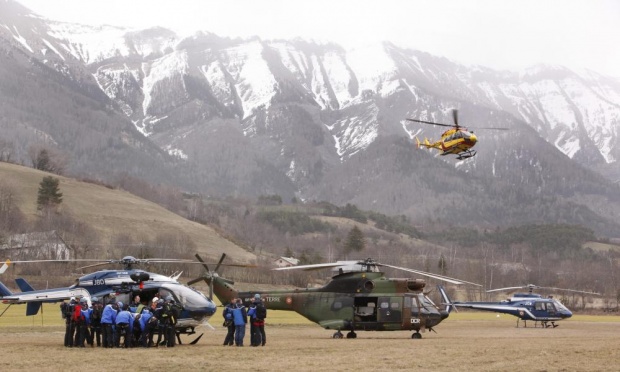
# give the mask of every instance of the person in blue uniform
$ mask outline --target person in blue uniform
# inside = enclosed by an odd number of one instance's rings
[[[235,327],[235,345],[238,347],[242,347],[245,334],[245,330],[247,321],[247,313],[245,308],[242,303],[241,299],[237,299],[236,306],[232,311],[233,315],[233,320]]]

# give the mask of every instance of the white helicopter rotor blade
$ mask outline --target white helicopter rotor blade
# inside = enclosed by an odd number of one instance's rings
[[[571,289],[567,289],[552,287],[541,287],[539,288],[543,288],[555,290],[572,292],[579,293],[597,295],[601,295],[600,293],[588,291],[577,290]]]
[[[445,276],[412,269],[406,268],[390,265],[384,264],[380,264],[380,266],[384,266],[404,271],[415,273],[419,275],[425,276],[454,284],[468,284],[478,286],[482,286],[479,284],[462,280]]]
[[[356,264],[360,261],[340,261],[342,262],[332,263],[314,264],[308,265],[304,265],[285,267],[277,268],[271,269],[275,271],[294,270],[303,270],[305,271],[318,270],[326,268],[336,267]]]
[[[493,292],[502,291],[520,289],[525,289],[530,288],[527,286],[518,286],[514,287],[508,287],[493,289],[485,291],[488,292],[486,293]]]

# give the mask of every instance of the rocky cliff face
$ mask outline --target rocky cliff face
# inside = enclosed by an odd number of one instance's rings
[[[459,221],[458,214],[473,215],[465,199],[478,203],[480,218],[488,223],[526,220],[533,209],[513,217],[502,212],[502,193],[513,193],[512,206],[527,202],[575,211],[563,203],[585,203],[586,208],[615,205],[613,185],[589,169],[600,170],[609,180],[620,180],[618,132],[620,117],[620,82],[594,73],[579,74],[557,66],[542,66],[520,73],[466,66],[419,51],[403,49],[387,42],[347,51],[334,44],[320,45],[300,40],[233,40],[202,32],[183,39],[166,29],[126,30],[110,27],[88,27],[51,22],[32,15],[12,1],[0,3],[0,33],[6,50],[15,50],[61,74],[102,99],[111,109],[125,117],[140,133],[181,163],[187,178],[184,187],[219,195],[257,195],[275,193],[288,198],[295,195],[304,199],[324,199],[339,203],[354,202],[363,207],[418,217],[438,216]],[[413,136],[438,138],[442,130],[405,121],[406,117],[450,123],[450,109],[459,108],[462,125],[506,127],[510,132],[479,132],[478,156],[462,163],[414,148]],[[441,207],[447,201],[453,206],[448,211]],[[538,198],[552,198],[543,203]]]

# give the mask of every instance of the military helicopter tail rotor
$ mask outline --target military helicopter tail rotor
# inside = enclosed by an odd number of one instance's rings
[[[246,264],[223,264],[224,258],[225,260],[227,254],[223,253],[215,267],[213,271],[209,268],[208,264],[197,254],[195,256],[199,262],[204,267],[206,272],[201,276],[191,280],[186,284],[190,285],[194,284],[202,280],[209,286],[210,296],[211,300],[213,297],[213,286],[214,278],[219,276],[218,271],[221,266],[242,267],[256,267],[256,265]],[[234,284],[234,282],[226,279],[220,278],[222,280],[230,284]]]
[[[222,264],[223,260],[225,259],[226,255],[227,254],[223,253],[214,270],[214,272],[218,272],[218,270]]]
[[[201,276],[189,281],[187,284],[190,285],[194,284],[202,280],[206,281],[205,282],[209,287],[209,295],[212,300],[213,298],[213,275],[206,262],[201,258],[199,254],[195,254],[196,259],[200,262],[205,269],[207,271]],[[224,257],[225,253],[223,256]]]

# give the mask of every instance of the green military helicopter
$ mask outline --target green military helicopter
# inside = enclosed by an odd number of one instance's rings
[[[336,330],[332,338],[344,338],[342,331],[348,331],[346,338],[357,338],[356,331],[386,331],[407,330],[414,331],[411,337],[416,340],[422,338],[421,332],[434,331],[434,327],[449,316],[451,304],[444,309],[439,308],[423,291],[426,284],[424,279],[388,278],[378,269],[382,266],[409,272],[454,284],[465,284],[480,285],[436,274],[379,263],[370,258],[362,261],[339,261],[341,262],[279,268],[273,270],[314,270],[330,268],[337,268],[337,273],[324,287],[288,290],[240,292],[234,289],[232,281],[222,278],[216,273],[225,256],[220,259],[215,270],[211,271],[206,263],[197,254],[196,256],[206,269],[204,275],[188,282],[188,285],[204,280],[210,287],[212,299],[213,293],[224,304],[235,298],[240,298],[248,304],[256,293],[260,294],[268,309],[294,311],[325,328]],[[444,303],[451,303],[444,290],[440,289]]]

